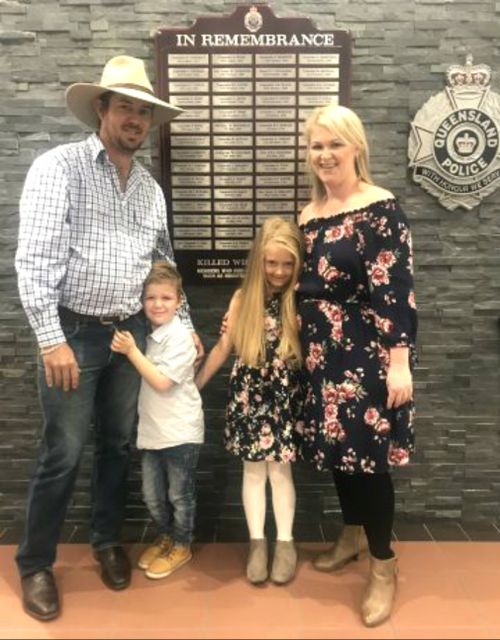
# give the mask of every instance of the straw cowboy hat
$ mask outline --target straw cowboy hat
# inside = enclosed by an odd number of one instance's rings
[[[100,84],[82,83],[76,83],[69,86],[66,90],[65,94],[67,106],[78,119],[95,130],[99,129],[99,120],[95,108],[95,99],[104,93],[110,91],[149,103],[154,105],[152,126],[158,126],[171,120],[181,113],[182,109],[159,99],[154,95],[153,88],[147,76],[143,60],[124,55],[111,58],[104,66]]]

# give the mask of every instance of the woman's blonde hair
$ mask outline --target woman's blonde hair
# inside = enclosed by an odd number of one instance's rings
[[[266,360],[264,316],[266,298],[268,294],[264,266],[265,251],[271,244],[280,246],[287,250],[294,258],[293,272],[290,281],[282,293],[280,309],[282,332],[277,352],[279,357],[298,367],[301,362],[301,350],[298,335],[297,313],[295,299],[295,288],[302,265],[303,246],[301,233],[296,224],[279,217],[272,217],[267,219],[257,233],[249,253],[245,275],[231,326],[231,336],[239,357],[249,366],[257,366]]]
[[[345,106],[337,105],[326,105],[313,110],[304,125],[304,135],[307,143],[306,168],[312,187],[312,201],[318,201],[326,198],[326,188],[313,170],[310,159],[310,146],[312,129],[317,126],[324,127],[334,136],[338,137],[346,143],[351,144],[356,148],[357,152],[355,163],[356,174],[360,179],[369,184],[373,184],[369,166],[369,148],[363,124],[355,112]]]

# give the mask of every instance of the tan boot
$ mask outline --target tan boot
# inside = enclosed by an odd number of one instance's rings
[[[362,619],[365,625],[371,627],[381,624],[390,616],[395,595],[397,578],[397,561],[396,557],[385,560],[379,560],[371,556],[370,561],[370,572],[369,581],[364,596],[361,608]]]
[[[325,552],[317,556],[313,561],[314,568],[320,571],[335,571],[340,569],[349,562],[357,559],[359,554],[368,550],[368,543],[363,526],[357,525],[345,525],[342,530],[336,544],[331,548]]]
[[[139,568],[145,570],[157,558],[168,553],[172,547],[174,543],[171,537],[165,534],[158,537],[153,544],[145,549],[141,555],[137,563]]]
[[[253,584],[259,584],[267,580],[268,576],[268,553],[267,540],[263,538],[261,539],[250,539],[249,552],[247,562],[247,567],[246,572],[248,580]]]
[[[293,540],[289,541],[283,541],[277,540],[275,546],[274,555],[271,572],[271,580],[276,584],[282,585],[291,581],[295,575],[297,560],[297,551]]]

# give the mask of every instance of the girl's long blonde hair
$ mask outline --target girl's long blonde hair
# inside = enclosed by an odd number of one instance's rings
[[[279,357],[298,367],[302,360],[298,332],[297,315],[294,290],[302,265],[303,247],[301,233],[296,224],[279,217],[271,217],[266,220],[256,235],[249,253],[245,276],[231,326],[231,336],[238,355],[246,365],[257,366],[263,363],[266,357],[264,315],[266,298],[268,295],[264,267],[265,250],[272,244],[279,245],[288,251],[295,259],[291,280],[282,292],[280,310],[282,333],[277,352]]]
[[[355,112],[345,106],[337,105],[327,105],[314,109],[304,124],[304,135],[307,143],[306,168],[312,188],[312,200],[317,202],[323,200],[327,196],[325,187],[312,168],[310,160],[310,147],[312,128],[319,126],[325,128],[334,136],[338,136],[343,141],[354,146],[357,150],[355,165],[356,174],[361,180],[369,184],[373,184],[369,166],[369,147],[363,124]]]

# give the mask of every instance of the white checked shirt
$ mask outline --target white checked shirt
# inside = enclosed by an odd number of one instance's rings
[[[166,206],[160,186],[137,161],[133,161],[125,192],[121,191],[118,173],[97,135],[93,134],[83,141],[59,146],[43,154],[34,161],[27,175],[20,202],[20,223],[16,265],[21,301],[41,348],[65,341],[57,310],[58,304],[79,313],[90,315],[132,315],[140,310],[143,283],[154,259],[166,259],[174,263],[173,252],[168,233]],[[193,329],[186,301],[178,312],[184,324]]]

